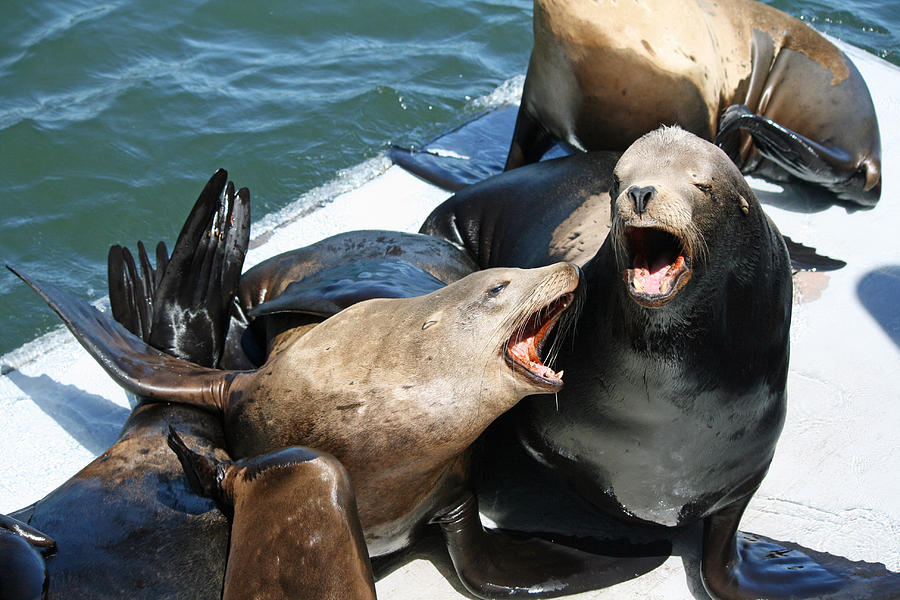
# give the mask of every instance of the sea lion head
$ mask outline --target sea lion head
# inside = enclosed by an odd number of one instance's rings
[[[640,305],[652,308],[662,307],[674,299],[713,261],[728,260],[722,251],[726,248],[737,250],[746,236],[741,230],[741,222],[758,204],[749,187],[737,168],[718,147],[678,127],[663,127],[641,137],[628,148],[614,168],[610,192],[612,215],[611,236],[618,266],[630,297]]]
[[[580,270],[567,262],[536,269],[494,268],[474,273],[440,290],[419,298],[417,305],[410,305],[412,329],[417,329],[414,340],[406,339],[409,349],[423,355],[445,352],[459,353],[464,362],[473,359],[485,363],[481,368],[482,372],[491,371],[505,380],[512,381],[519,394],[555,392],[562,387],[561,375],[546,365],[540,355],[554,328],[563,316],[570,322],[574,311],[567,309],[578,303]],[[444,360],[451,362],[456,361],[445,355]]]
[[[539,356],[554,327],[576,302],[581,270],[571,264],[561,263],[537,269],[498,268],[475,272],[447,286],[419,297],[372,299],[352,305],[303,334],[286,341],[261,368],[233,383],[225,409],[229,446],[237,457],[267,452],[274,448],[301,443],[333,453],[354,472],[354,459],[346,447],[360,443],[360,426],[374,432],[392,430],[394,436],[418,447],[420,438],[449,440],[448,452],[472,442],[486,426],[528,394],[557,392],[562,386],[561,374],[546,366]]]

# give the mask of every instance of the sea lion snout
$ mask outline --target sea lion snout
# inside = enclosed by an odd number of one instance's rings
[[[627,195],[634,205],[636,214],[641,215],[646,212],[648,203],[656,196],[656,188],[653,186],[645,186],[641,187],[637,186],[633,186],[627,190]]]

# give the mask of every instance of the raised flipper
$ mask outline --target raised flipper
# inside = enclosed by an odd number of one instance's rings
[[[212,412],[221,412],[224,394],[233,380],[241,376],[239,372],[210,369],[171,356],[151,347],[119,324],[98,311],[91,305],[52,285],[39,285],[22,274],[6,266],[36,291],[60,317],[82,345],[117,383],[133,394],[157,401],[173,401],[198,406]]]
[[[233,519],[223,598],[227,600],[250,598],[270,599],[297,598],[367,600],[375,598],[374,580],[358,516],[354,492],[347,473],[335,458],[308,448],[292,447],[258,457],[231,462],[221,461],[192,452],[170,426],[168,443],[179,458],[196,493],[214,498]]]
[[[302,280],[293,282],[278,296],[253,308],[249,313],[249,317],[254,318],[277,313],[292,312],[328,317],[355,303],[374,298],[404,298],[420,296],[444,287],[444,283],[414,263],[401,259],[386,257],[384,258],[355,260],[319,271]]]
[[[703,544],[701,558],[701,572],[704,585],[712,597],[721,600],[741,600],[764,598],[769,600],[830,599],[851,599],[862,598],[873,600],[896,598],[900,585],[900,575],[886,570],[884,565],[851,561],[845,558],[809,550],[794,544],[784,543],[736,530],[750,497],[748,496],[704,519]]]
[[[128,249],[114,246],[110,249],[109,265],[110,299],[114,317],[150,345],[170,354],[207,366],[216,366],[222,354],[232,302],[249,243],[250,218],[249,209],[249,191],[244,187],[235,194],[234,185],[227,181],[227,172],[220,168],[209,180],[191,211],[177,239],[171,259],[167,259],[165,246],[161,243],[157,248],[157,268],[153,269],[142,244],[139,243],[140,274]]]
[[[751,136],[760,155],[769,160],[797,179],[819,185],[833,192],[839,199],[868,207],[874,206],[880,197],[881,185],[880,169],[865,163],[858,165],[849,153],[840,148],[813,141],[763,116],[753,113],[744,105],[731,105],[722,114],[715,142],[739,165],[739,131],[745,131]]]
[[[664,563],[671,549],[660,544],[636,546],[623,553],[620,544],[604,546],[601,541],[584,539],[582,546],[593,546],[588,550],[546,539],[512,532],[485,529],[480,522],[475,495],[469,492],[431,521],[442,527],[453,564],[461,580],[470,592],[481,598],[544,598],[561,596],[610,586],[650,571]]]
[[[0,600],[40,600],[46,590],[47,580],[44,556],[56,551],[56,543],[49,537],[25,523],[7,515],[0,515]]]

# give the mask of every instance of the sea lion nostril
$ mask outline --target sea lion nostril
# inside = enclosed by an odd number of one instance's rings
[[[634,204],[636,214],[643,214],[646,210],[647,204],[656,196],[656,188],[652,186],[638,187],[633,185],[627,192],[628,196]]]

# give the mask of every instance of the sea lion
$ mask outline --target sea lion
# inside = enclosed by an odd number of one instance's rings
[[[515,199],[497,194],[503,187],[493,183],[480,195],[476,185],[438,207],[427,219],[421,231],[458,241],[483,268],[498,263],[531,265],[557,257],[554,240],[576,241],[582,231],[610,214],[610,233],[595,254],[580,253],[585,277],[586,299],[572,346],[564,343],[559,354],[570,382],[558,395],[558,407],[530,397],[511,411],[507,425],[512,426],[532,457],[564,474],[583,497],[608,514],[630,522],[674,527],[702,520],[704,526],[701,571],[705,588],[716,598],[775,597],[814,597],[838,589],[843,581],[804,556],[790,554],[780,566],[753,560],[754,542],[735,534],[744,508],[767,471],[784,418],[791,307],[791,274],[785,243],[736,167],[720,148],[678,128],[662,128],[639,138],[619,159],[610,178],[571,199],[572,214],[555,214],[548,206],[559,199],[551,184],[530,186]],[[534,228],[505,228],[506,217],[542,215],[545,205],[555,221],[534,218]],[[608,192],[612,204],[606,210],[590,196]],[[565,162],[548,168],[563,177]]]
[[[879,199],[881,187],[879,130],[872,99],[859,72],[845,54],[806,24],[770,6],[752,0],[616,2],[534,0],[534,43],[506,169],[537,161],[556,139],[580,150],[623,150],[644,133],[663,125],[677,125],[723,146],[743,171],[781,180],[791,177],[825,187],[842,200],[872,207]]]
[[[557,391],[563,384],[555,372],[538,361],[535,350],[572,302],[579,275],[573,266],[563,264],[532,271],[508,269],[480,271],[432,293],[418,298],[372,300],[353,305],[283,346],[256,371],[222,371],[200,367],[157,352],[89,307],[51,286],[31,284],[59,314],[91,353],[102,358],[101,364],[125,389],[149,398],[192,405],[223,415],[229,450],[235,458],[254,456],[301,443],[333,454],[353,476],[370,553],[379,556],[406,546],[411,530],[430,516],[450,488],[455,491],[461,455],[491,421],[528,393]],[[412,454],[423,457],[410,466],[407,457]],[[384,431],[391,431],[394,442],[380,438]],[[404,447],[420,448],[414,452],[399,452]],[[371,430],[378,440],[360,434]],[[419,362],[429,363],[428,369],[419,368]],[[465,413],[463,421],[451,416]],[[463,402],[473,406],[463,411]]]
[[[223,461],[192,452],[172,428],[167,441],[177,455],[197,492],[214,499],[231,518],[232,524],[223,600],[305,598],[321,600],[375,600],[374,579],[358,516],[353,488],[346,470],[334,457],[308,448],[291,447],[267,455],[236,461]]]
[[[217,417],[195,407],[138,400],[115,443],[67,482],[30,507],[13,514],[55,541],[57,552],[46,559],[46,598],[121,598],[123,594],[137,598],[221,598],[230,526],[227,519],[212,501],[191,491],[179,461],[166,443],[169,426],[175,424],[194,447],[223,460],[227,458],[222,424]],[[169,260],[164,244],[158,247],[156,269],[152,268],[141,243],[139,256],[143,269],[138,271],[128,250],[114,245],[109,254],[111,312],[137,336],[150,340],[183,359],[212,366],[224,343],[222,320],[226,320],[249,240],[249,192],[243,188],[236,193],[224,170],[218,170],[208,182],[187,219]],[[28,572],[16,572],[22,580]]]
[[[185,403],[204,408],[224,417],[229,450],[234,457],[249,457],[300,444],[334,455],[348,470],[357,494],[360,519],[370,556],[378,557],[404,548],[427,521],[440,523],[462,582],[480,597],[510,596],[543,597],[600,587],[655,567],[665,558],[597,554],[538,539],[527,539],[481,528],[468,486],[470,446],[490,422],[528,393],[557,391],[563,385],[560,376],[542,363],[539,353],[544,340],[575,299],[580,274],[575,266],[558,263],[538,270],[498,269],[479,271],[426,295],[414,298],[369,300],[354,305],[311,328],[286,331],[264,365],[255,371],[226,371],[203,368],[157,352],[83,302],[54,287],[30,282],[113,378],[131,392],[163,401]]]

